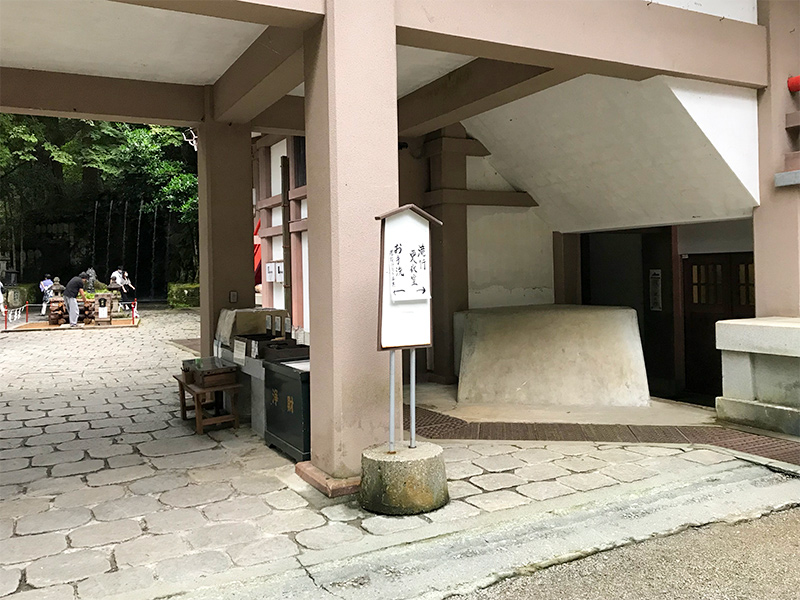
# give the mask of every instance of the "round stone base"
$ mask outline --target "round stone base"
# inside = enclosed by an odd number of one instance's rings
[[[396,446],[396,451],[393,455],[388,453],[388,444],[370,447],[362,453],[362,473],[359,497],[360,504],[364,509],[376,513],[390,515],[409,515],[432,511],[445,505],[449,500],[444,460],[442,454],[442,448],[434,444],[418,442],[416,448],[409,448],[404,444]]]

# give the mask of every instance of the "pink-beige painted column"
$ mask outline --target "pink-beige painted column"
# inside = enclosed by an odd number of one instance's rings
[[[248,308],[254,305],[252,200],[252,173],[251,140],[249,126],[222,124],[209,119],[199,127],[198,158],[198,205],[200,260],[201,347],[203,355],[210,355],[219,312],[223,308]],[[235,291],[239,297],[236,302],[230,302],[230,291]]]
[[[377,313],[379,274],[379,224],[373,217],[398,206],[398,145],[397,134],[395,18],[394,0],[327,0],[325,21],[305,34],[305,91],[308,179],[310,307],[313,330],[311,345],[311,430],[312,464],[334,478],[346,478],[360,474],[361,453],[365,447],[388,440],[388,353],[377,351]]]
[[[799,149],[792,145],[792,138],[785,129],[785,117],[787,113],[800,110],[800,94],[791,95],[787,88],[787,76],[800,74],[800,3],[778,0],[759,0],[759,24],[769,27],[768,67],[769,71],[769,87],[759,94],[759,158],[761,206],[754,210],[754,228],[756,292],[756,316],[800,317],[800,186],[775,187],[774,174],[785,170],[784,153]]]

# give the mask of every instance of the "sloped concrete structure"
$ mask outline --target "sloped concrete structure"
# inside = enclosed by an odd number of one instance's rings
[[[758,203],[757,108],[755,91],[731,86],[659,76],[639,82],[597,75],[585,75],[463,121],[468,133],[481,141],[492,154],[486,159],[514,188],[527,191],[538,203],[537,213],[554,231],[581,232],[748,217]]]
[[[630,308],[553,305],[474,310],[467,313],[465,318],[458,398],[459,403],[498,403],[572,406],[646,406],[649,402],[649,393],[636,313]]]

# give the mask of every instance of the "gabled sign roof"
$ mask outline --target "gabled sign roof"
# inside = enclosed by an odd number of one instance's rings
[[[375,217],[376,220],[382,220],[406,210],[410,210],[434,224],[442,226],[442,222],[417,206],[413,204],[406,204],[381,215]]]

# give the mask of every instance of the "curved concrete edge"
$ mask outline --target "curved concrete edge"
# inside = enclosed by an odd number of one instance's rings
[[[426,442],[420,442],[414,449],[403,446],[391,453],[387,444],[370,447],[362,453],[362,474],[359,495],[359,502],[363,508],[371,512],[387,515],[413,515],[432,511],[442,507],[449,501],[449,494],[442,447]]]

